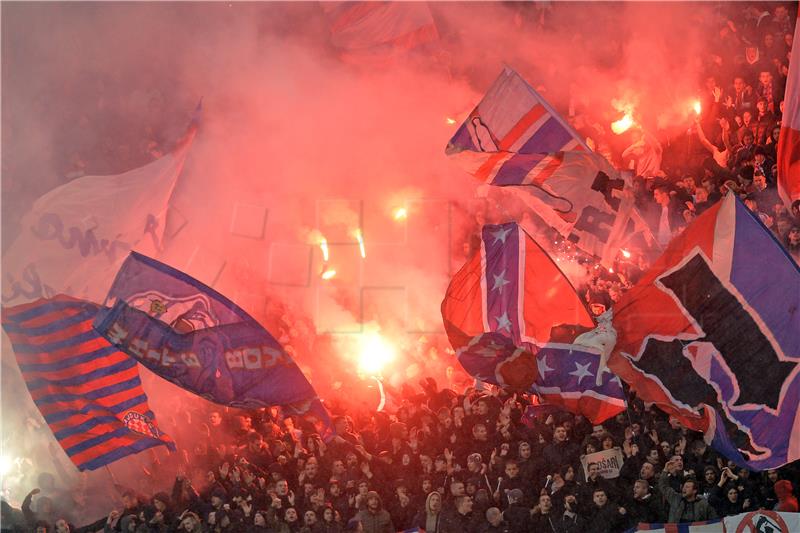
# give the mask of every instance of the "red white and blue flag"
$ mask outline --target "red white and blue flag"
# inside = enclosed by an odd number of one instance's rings
[[[790,206],[795,202],[800,200],[800,61],[793,56],[788,73],[785,94],[785,105],[781,123],[781,129],[779,137],[777,162],[778,168],[778,193],[786,205]],[[794,35],[794,43],[800,39],[800,24],[796,24]]]
[[[680,523],[640,523],[635,527],[626,531],[625,533],[647,532],[658,533],[719,533],[725,531],[722,523],[722,519],[713,519],[715,520]]]
[[[691,429],[704,432],[713,447],[738,464],[753,470],[774,469],[800,458],[800,269],[755,215],[731,193],[697,219],[673,241],[636,286],[623,295],[613,308],[613,324],[618,340],[608,366],[634,389],[642,400],[655,403]]]
[[[603,376],[600,385],[595,384],[601,356],[590,349],[570,344],[577,334],[594,326],[592,318],[572,286],[548,255],[515,223],[483,226],[481,252],[475,254],[452,279],[441,307],[445,329],[462,366],[472,375],[487,382],[535,392],[544,400],[582,414],[599,423],[625,409],[621,384],[610,372]]]
[[[21,371],[33,400],[59,443],[79,470],[93,470],[132,454],[160,445],[176,450],[173,441],[159,430],[141,384],[136,361],[112,346],[92,328],[92,323],[99,310],[98,305],[64,296],[57,296],[3,310],[3,327],[10,339]]]
[[[602,156],[593,153],[575,130],[527,83],[513,70],[506,67],[484,97],[448,143],[446,153],[480,181],[492,185],[525,189],[517,196],[530,206],[542,220],[582,249],[610,264],[617,253],[632,211],[632,201],[621,194],[627,183]]]

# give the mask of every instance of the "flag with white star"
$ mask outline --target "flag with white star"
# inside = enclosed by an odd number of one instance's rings
[[[516,223],[483,226],[481,248],[452,279],[442,305],[444,325],[461,364],[470,374],[484,381],[516,390],[535,392],[545,400],[586,416],[598,423],[624,409],[622,386],[608,370],[597,386],[600,356],[589,349],[570,345],[578,333],[594,327],[592,318],[571,284],[544,250]]]

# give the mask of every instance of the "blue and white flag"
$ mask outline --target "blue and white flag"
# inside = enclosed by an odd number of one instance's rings
[[[95,321],[95,329],[115,346],[133,357],[153,372],[183,388],[214,402],[230,406],[252,408],[277,405],[290,407],[293,413],[313,411],[328,425],[327,414],[321,407],[315,391],[298,366],[273,336],[243,310],[218,292],[174,268],[134,252],[124,262],[108,294],[107,307]]]

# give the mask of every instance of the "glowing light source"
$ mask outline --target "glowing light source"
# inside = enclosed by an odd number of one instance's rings
[[[693,103],[693,107],[692,105],[694,112],[698,115],[700,115],[702,109],[701,107],[701,103],[699,100],[695,100]]]
[[[379,375],[385,366],[394,360],[396,356],[395,348],[383,337],[377,332],[368,332],[361,335],[360,344],[360,352],[358,358],[358,367],[361,372],[371,375]]]
[[[0,457],[0,475],[5,475],[12,469],[13,465],[13,460],[9,457],[4,455]]]
[[[324,262],[327,262],[329,258],[329,250],[327,241],[323,236],[320,240],[319,245],[323,255],[323,258]]]
[[[448,117],[446,119],[447,124],[448,124],[452,125],[456,123],[456,120],[452,118]]]
[[[356,229],[354,232],[354,235],[357,240],[359,244],[360,254],[362,258],[366,258],[365,244],[364,243],[363,235],[360,229]]]
[[[627,112],[622,118],[612,123],[611,126],[612,131],[616,134],[619,135],[623,133],[632,127],[634,123],[633,117]]]
[[[322,280],[329,280],[336,276],[336,271],[332,269],[327,269],[329,270],[325,270],[321,275]]]
[[[631,257],[631,253],[628,251],[624,249],[622,249],[621,252],[624,257],[629,259]]]
[[[407,218],[407,209],[404,207],[399,207],[394,210],[393,214],[393,218],[397,221],[403,220]]]
[[[610,267],[608,270],[608,272],[613,274],[614,272],[613,268]]]

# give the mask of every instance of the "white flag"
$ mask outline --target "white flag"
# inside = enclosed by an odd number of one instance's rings
[[[144,166],[118,175],[104,176],[85,176],[53,189],[35,201],[31,210],[23,217],[20,234],[3,257],[2,305],[14,305],[61,293],[96,302],[102,302],[118,268],[132,249],[154,257],[161,248],[169,200],[185,160],[196,130],[194,125],[176,150]]]

